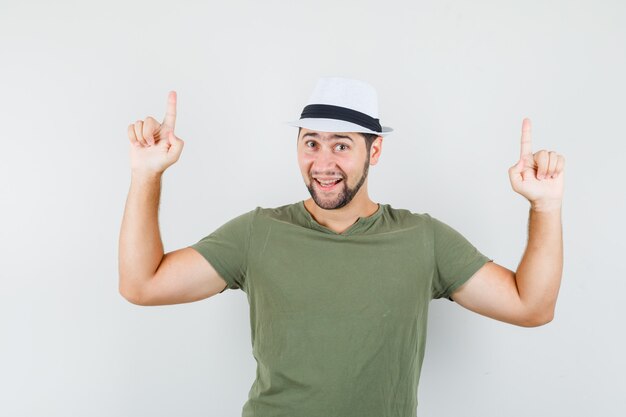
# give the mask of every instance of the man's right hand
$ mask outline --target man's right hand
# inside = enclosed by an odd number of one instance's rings
[[[160,175],[171,165],[179,159],[184,144],[183,140],[176,137],[174,132],[176,117],[176,103],[177,97],[175,91],[169,91],[166,114],[162,123],[149,116],[144,120],[140,120],[128,126],[128,136],[131,144],[130,148],[131,168],[132,174],[143,175]]]

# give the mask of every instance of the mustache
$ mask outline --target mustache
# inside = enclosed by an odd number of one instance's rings
[[[311,179],[315,176],[316,176],[337,177],[345,179],[345,175],[343,173],[330,171],[320,171],[316,172],[310,172],[309,175]]]

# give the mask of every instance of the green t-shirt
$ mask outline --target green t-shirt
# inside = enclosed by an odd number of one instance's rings
[[[247,294],[250,310],[252,352],[257,364],[257,373],[242,412],[243,417],[409,417],[416,416],[418,383],[423,359],[429,301],[435,298],[447,298],[490,259],[481,253],[457,231],[427,214],[417,214],[382,203],[374,215],[360,218],[349,228],[340,234],[317,223],[301,202],[274,208],[257,208],[231,220],[192,246],[207,259],[232,289],[241,289]]]

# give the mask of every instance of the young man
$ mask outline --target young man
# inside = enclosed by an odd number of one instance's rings
[[[324,78],[319,81],[299,120],[290,124],[299,127],[297,147],[299,167],[312,198],[276,208],[257,208],[234,218],[192,246],[164,254],[157,219],[161,174],[178,159],[184,142],[175,137],[176,95],[170,92],[166,116],[162,124],[150,117],[127,127],[131,146],[132,179],[120,236],[120,294],[139,306],[184,303],[208,298],[228,288],[245,290],[249,299],[253,349],[258,371],[243,410],[243,417],[310,416],[407,417],[416,415],[418,382],[423,358],[429,301],[435,298],[447,298],[477,313],[519,326],[540,326],[553,318],[562,272],[561,204],[563,192],[563,157],[552,151],[531,152],[530,120],[523,120],[520,161],[508,170],[513,189],[530,200],[529,241],[516,273],[495,263],[452,228],[432,216],[373,202],[368,195],[368,167],[377,163],[381,155],[383,138],[393,130],[379,124],[376,90],[364,82],[341,78]]]

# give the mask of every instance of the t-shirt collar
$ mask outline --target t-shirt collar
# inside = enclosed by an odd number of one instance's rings
[[[319,231],[338,236],[346,236],[355,234],[365,230],[380,217],[383,211],[383,205],[379,203],[377,211],[371,215],[366,217],[359,217],[356,222],[341,233],[338,233],[318,223],[304,205],[304,200],[300,200],[297,205],[310,227]]]

